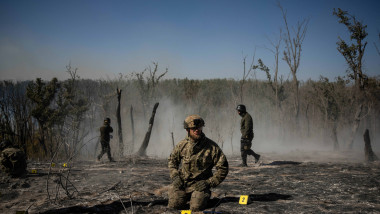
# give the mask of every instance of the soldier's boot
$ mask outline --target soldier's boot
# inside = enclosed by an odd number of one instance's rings
[[[260,155],[256,153],[253,154],[253,155],[255,158],[255,163],[259,163],[258,162],[260,158]]]
[[[251,149],[248,151],[248,154],[253,156],[255,159],[255,163],[257,163],[259,161],[260,157],[260,155],[256,153]]]
[[[247,154],[244,152],[243,151],[241,155],[242,159],[242,163],[238,165],[240,166],[238,167],[247,167]]]
[[[102,154],[98,155],[96,160],[98,161],[96,162],[99,162],[102,156]]]
[[[107,155],[110,162],[114,162],[116,161],[112,158],[109,146],[107,149]]]

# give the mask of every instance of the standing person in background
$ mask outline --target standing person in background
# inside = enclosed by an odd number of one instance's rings
[[[111,124],[110,118],[106,118],[104,121],[104,125],[101,127],[100,128],[100,143],[101,141],[102,150],[97,159],[99,162],[105,152],[106,153],[110,162],[114,162],[113,158],[111,157],[110,144],[110,138],[113,137],[109,134],[113,132],[113,128],[109,125]]]
[[[236,109],[239,115],[242,117],[240,125],[241,137],[241,151],[242,163],[238,166],[247,167],[247,155],[253,155],[255,159],[255,163],[259,162],[260,156],[260,155],[256,153],[251,149],[252,145],[252,141],[254,137],[253,126],[253,121],[251,116],[246,110],[246,109],[245,105],[239,104]]]

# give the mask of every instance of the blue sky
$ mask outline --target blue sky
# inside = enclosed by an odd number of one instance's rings
[[[184,78],[197,79],[226,78],[241,79],[243,70],[243,55],[250,61],[254,53],[256,60],[260,58],[273,70],[274,56],[267,48],[271,47],[268,38],[275,40],[284,24],[281,12],[275,0],[193,0],[189,1],[143,0],[130,1],[126,0],[32,0],[0,0],[0,79],[25,80],[40,77],[47,79],[54,77],[64,79],[68,77],[64,67],[70,63],[73,67],[77,67],[81,78],[104,79],[114,79],[121,73],[141,72],[153,62],[158,62],[161,73],[168,67],[169,72],[166,78]],[[298,21],[309,19],[307,33],[304,41],[298,77],[302,80],[312,79],[318,80],[321,74],[331,79],[345,75],[347,67],[344,59],[336,49],[337,36],[348,39],[348,33],[346,29],[332,13],[334,8],[341,8],[356,16],[360,20],[367,24],[368,42],[365,54],[365,73],[371,76],[380,75],[380,57],[375,50],[374,41],[380,48],[380,40],[378,36],[380,32],[380,0],[314,0],[283,0],[279,2],[287,12],[289,26],[296,26]],[[288,65],[281,59],[279,72],[285,79],[290,78]],[[264,79],[265,75],[257,70],[256,78]]]

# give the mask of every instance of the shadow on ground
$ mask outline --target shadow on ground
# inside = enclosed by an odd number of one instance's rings
[[[253,201],[270,202],[280,200],[292,200],[292,196],[291,195],[287,195],[275,193],[268,193],[266,194],[250,194],[249,197],[250,200],[249,200],[248,204],[252,203]],[[214,198],[210,200],[208,204],[208,208],[215,208],[221,204],[223,203],[234,202],[239,202],[240,198],[238,197],[225,197],[221,198]]]
[[[115,201],[109,204],[105,204],[97,205],[91,207],[79,206],[75,206],[50,210],[43,212],[43,214],[58,213],[58,214],[77,213],[119,213],[126,209],[130,208],[132,204],[137,207],[137,206],[146,207],[151,207],[159,205],[166,207],[168,203],[168,200],[154,200],[150,202],[144,202],[132,201],[132,203],[129,201],[124,201],[123,204],[119,201]],[[292,200],[292,195],[287,195],[275,193],[270,193],[266,194],[249,194],[249,199],[248,205],[254,201],[268,202],[280,200]],[[222,198],[214,198],[210,200],[206,209],[213,209],[217,208],[220,204],[225,203],[234,202],[239,202],[240,197],[224,197]]]

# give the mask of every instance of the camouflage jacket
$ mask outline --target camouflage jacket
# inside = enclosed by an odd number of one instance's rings
[[[108,125],[105,125],[101,127],[100,130],[100,140],[104,142],[109,142],[110,140],[110,133],[114,132],[113,131],[113,128],[112,127]]]
[[[226,158],[219,146],[215,142],[204,136],[204,133],[202,137],[199,141],[195,142],[189,137],[187,137],[178,143],[172,152],[168,160],[168,164],[170,172],[170,176],[172,179],[176,176],[180,176],[184,182],[186,190],[199,180],[208,180],[210,184],[210,187],[215,187],[221,183],[224,180],[228,173],[228,163]],[[215,174],[213,174],[212,169],[215,165],[216,169]],[[180,164],[182,168],[179,168]]]
[[[241,135],[242,135],[241,138],[246,139],[252,140],[254,136],[253,129],[253,121],[251,115],[247,112],[242,116],[241,123],[241,129],[240,127]]]

